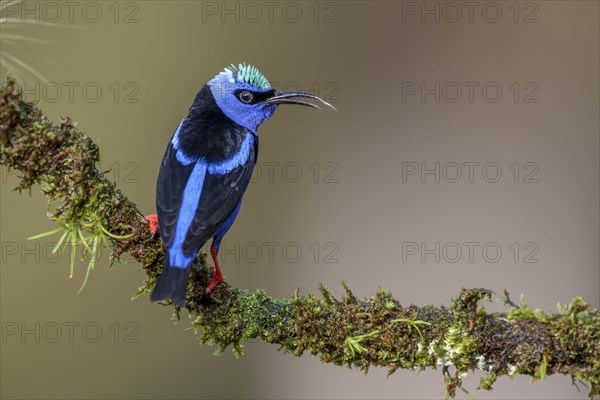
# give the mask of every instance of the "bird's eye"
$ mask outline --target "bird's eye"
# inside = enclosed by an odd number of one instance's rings
[[[240,101],[247,104],[252,102],[253,98],[253,94],[249,91],[242,91],[241,93],[240,91],[238,98],[239,96]]]

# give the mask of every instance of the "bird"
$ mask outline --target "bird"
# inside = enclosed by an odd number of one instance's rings
[[[212,238],[210,251],[214,264],[212,268],[212,278],[206,290],[209,294],[223,279],[217,257],[222,239],[232,226],[237,217],[258,156],[259,139],[258,132],[259,125],[271,118],[280,104],[294,104],[320,109],[319,105],[305,99],[315,100],[335,110],[331,104],[316,95],[295,91],[274,90],[265,76],[254,66],[243,63],[227,67],[204,85],[196,95],[188,112],[176,129],[166,148],[159,171],[156,190],[156,203],[157,213],[147,217],[153,236],[157,229],[166,251],[164,266],[150,296],[151,301],[170,300],[180,308],[185,305],[190,268],[201,247]]]

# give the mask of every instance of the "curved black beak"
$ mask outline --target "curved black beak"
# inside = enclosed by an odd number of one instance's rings
[[[305,98],[317,100],[323,104],[337,111],[335,107],[326,101],[317,96],[308,93],[300,92],[289,92],[285,91],[275,90],[272,96],[271,96],[262,103],[266,105],[273,104],[296,104],[314,108],[321,109],[317,104],[312,103],[305,101],[297,99],[298,98]]]

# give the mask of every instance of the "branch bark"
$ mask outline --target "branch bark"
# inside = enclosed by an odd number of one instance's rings
[[[366,372],[371,365],[388,368],[390,374],[398,369],[423,370],[429,367],[442,369],[448,394],[453,398],[466,374],[476,369],[484,371],[479,388],[490,390],[498,376],[522,374],[542,380],[549,374],[563,374],[589,385],[589,396],[600,395],[600,314],[578,297],[555,313],[531,309],[523,302],[517,307],[505,296],[507,313],[491,313],[480,304],[493,294],[487,289],[463,289],[452,301],[450,307],[402,305],[383,288],[367,299],[358,299],[344,283],[345,294],[339,300],[324,286],[320,286],[321,298],[311,295],[302,296],[297,293],[289,299],[273,299],[261,290],[253,292],[232,287],[225,281],[207,297],[204,290],[210,280],[210,269],[203,254],[199,254],[194,263],[189,281],[186,308],[196,318],[192,324],[202,343],[216,345],[219,353],[231,346],[236,355],[243,354],[243,343],[251,338],[277,344],[298,357],[307,351],[320,357],[323,362],[360,368]],[[146,278],[137,295],[149,293],[161,270],[165,253],[159,238],[151,238],[147,223],[138,209],[99,169],[99,150],[92,140],[77,129],[69,118],[64,118],[56,126],[33,104],[23,100],[15,82],[10,79],[0,87],[0,164],[20,172],[19,190],[29,190],[37,183],[53,207],[48,216],[68,230],[99,235],[108,230],[113,261],[128,251],[143,267]],[[181,310],[175,306],[174,311],[178,317]]]

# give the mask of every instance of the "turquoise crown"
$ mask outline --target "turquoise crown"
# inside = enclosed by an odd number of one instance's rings
[[[237,68],[233,63],[230,67],[225,68],[225,72],[232,78],[240,82],[246,83],[254,86],[260,89],[271,89],[271,85],[265,76],[255,67],[251,65],[247,65],[245,64],[239,64]]]

